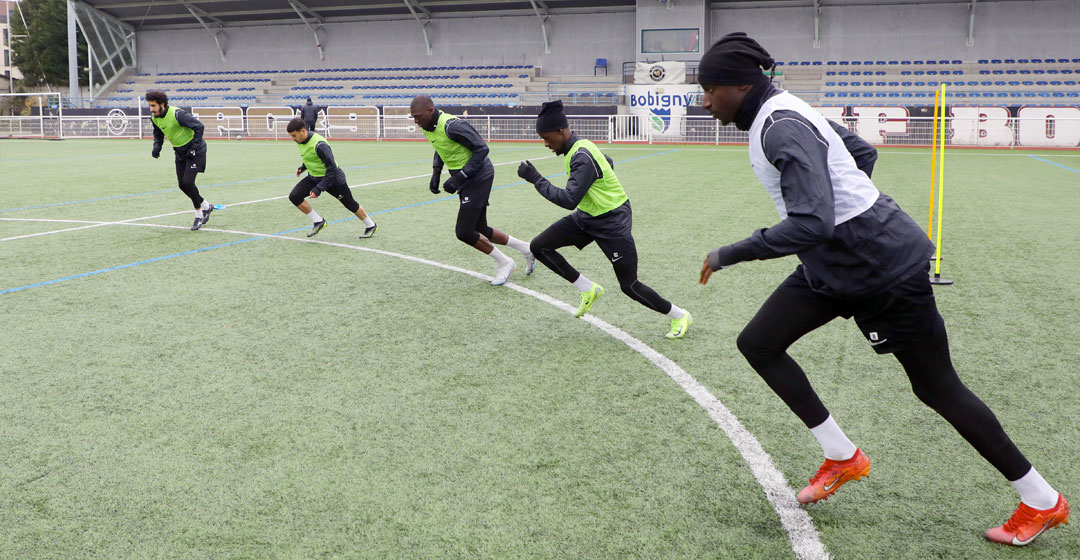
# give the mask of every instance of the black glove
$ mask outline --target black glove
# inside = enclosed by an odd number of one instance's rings
[[[156,159],[160,157],[160,147],[155,147],[152,151],[152,157]]]
[[[542,177],[542,176],[530,161],[527,160],[520,163],[518,170],[518,176],[526,181],[535,185]]]
[[[304,166],[301,166],[297,168],[296,172],[296,176],[299,177],[300,175],[304,170],[305,169]]]
[[[453,194],[457,192],[465,181],[466,177],[464,174],[459,172],[450,176],[443,185],[443,189],[448,193]]]
[[[441,170],[434,173],[429,183],[429,190],[434,194],[440,194],[439,178],[440,179]]]

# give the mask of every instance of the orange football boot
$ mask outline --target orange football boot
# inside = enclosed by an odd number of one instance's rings
[[[809,485],[802,489],[797,496],[798,501],[803,504],[814,503],[829,497],[844,484],[852,480],[858,480],[868,475],[871,467],[870,460],[859,448],[850,459],[842,461],[827,459],[810,481]]]
[[[986,531],[985,536],[989,541],[1015,546],[1024,546],[1028,544],[1045,531],[1056,526],[1068,524],[1070,511],[1069,505],[1061,493],[1055,507],[1047,510],[1037,510],[1021,502],[1010,519],[1001,526],[992,528]]]

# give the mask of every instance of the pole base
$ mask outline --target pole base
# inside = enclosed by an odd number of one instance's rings
[[[950,285],[955,284],[953,280],[943,278],[938,274],[934,274],[929,281],[932,285]]]

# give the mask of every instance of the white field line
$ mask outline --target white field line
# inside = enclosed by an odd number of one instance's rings
[[[795,556],[800,560],[822,560],[830,558],[809,515],[797,502],[794,491],[756,438],[720,400],[676,363],[647,344],[619,328],[588,313],[583,319],[624,344],[648,360],[664,372],[701,406],[724,432],[743,459],[762,488],[769,503],[777,514],[790,542]],[[414,256],[371,248],[305,238],[203,227],[205,231],[317,244],[377,254],[427,265],[463,274],[486,281],[492,281],[492,277],[478,272]],[[547,295],[513,283],[508,282],[505,286],[571,314],[577,311],[575,307]],[[96,225],[114,225],[187,229],[183,226],[133,223],[129,220],[117,222],[92,222]],[[46,221],[14,218],[4,218],[13,221]]]
[[[73,220],[37,220],[46,221],[84,223],[91,224],[82,226],[3,238],[0,238],[0,242],[11,241],[68,232],[89,229],[108,225],[123,224],[191,213],[195,210],[182,211],[129,219],[120,221],[84,222]],[[373,186],[390,183],[421,178],[429,178],[432,174],[425,174],[396,178],[358,184],[349,186],[350,189]],[[228,207],[260,203],[288,198],[288,195],[227,204]],[[538,161],[555,157],[554,155],[530,158],[530,161]],[[492,165],[497,166],[516,164],[523,160],[516,160]],[[3,221],[20,221],[20,220],[4,218]]]

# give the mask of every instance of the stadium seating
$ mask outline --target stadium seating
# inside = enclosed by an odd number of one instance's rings
[[[857,97],[862,103],[865,98],[891,103],[920,104],[932,102],[936,91],[944,83],[951,98],[965,100],[978,98],[980,103],[1037,105],[1060,103],[1080,96],[1075,85],[1070,86],[1066,79],[1080,73],[1080,62],[1069,58],[1010,58],[967,61],[954,59],[924,60],[830,60],[821,65],[807,64],[802,61],[787,61],[777,64],[786,67],[783,87],[814,103],[829,104],[846,104],[840,98]],[[859,79],[872,76],[874,81]]]
[[[359,68],[242,70],[228,71],[140,73],[124,83],[124,89],[113,92],[119,97],[102,98],[120,103],[131,103],[129,94],[150,89],[161,89],[177,100],[196,101],[218,100],[222,101],[271,104],[298,104],[309,98],[319,104],[339,103],[374,104],[399,103],[421,93],[430,95],[438,102],[454,101],[461,104],[479,105],[517,103],[518,91],[524,91],[537,75],[534,66],[512,65],[507,66],[385,67]]]

